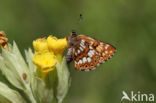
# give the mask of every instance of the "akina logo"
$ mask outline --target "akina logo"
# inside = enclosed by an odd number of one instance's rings
[[[155,99],[154,98],[154,94],[152,93],[148,94],[142,93],[139,91],[137,92],[131,91],[129,95],[124,91],[122,91],[123,97],[122,95],[121,101],[127,100],[130,101],[142,101],[147,102],[145,101],[149,102],[153,102]]]

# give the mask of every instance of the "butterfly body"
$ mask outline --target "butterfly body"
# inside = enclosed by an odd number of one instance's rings
[[[75,31],[74,33],[73,31],[71,36],[67,38],[70,49],[69,47],[66,59],[68,63],[69,62],[72,60],[73,60],[75,68],[82,71],[89,71],[95,69],[98,65],[103,63],[113,56],[116,50],[113,46],[107,43],[102,42],[98,40],[92,38],[88,36],[82,35],[76,35]]]

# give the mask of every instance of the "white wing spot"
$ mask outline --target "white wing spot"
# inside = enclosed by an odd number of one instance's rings
[[[88,53],[89,57],[92,57],[94,55],[95,51],[96,50],[90,50]]]
[[[76,51],[79,53],[77,54],[80,54],[80,50]]]
[[[86,57],[83,57],[83,62],[84,64],[87,60]]]
[[[109,46],[110,45],[106,44],[105,48],[106,50]]]
[[[84,50],[81,46],[80,49],[82,52]]]
[[[113,53],[113,51],[110,51],[110,53]]]
[[[104,54],[106,53],[102,53],[102,56],[106,55]]]
[[[89,46],[90,49],[93,49],[92,46]]]
[[[88,53],[89,57],[92,57],[92,55],[89,51]]]
[[[85,43],[85,42],[82,38],[81,43]]]
[[[84,44],[80,43],[81,44],[79,45],[85,49],[86,48]]]
[[[75,64],[79,64],[76,62],[75,60]]]
[[[87,59],[88,62],[91,62],[91,58],[89,56]]]
[[[93,55],[95,51],[94,50],[90,50],[91,54]]]
[[[94,50],[90,50],[88,53],[88,54],[91,58],[93,56],[95,51]]]
[[[105,51],[106,55],[108,52],[109,51]]]
[[[82,60],[79,60],[78,64],[82,64]]]
[[[98,54],[98,52],[95,53]]]
[[[75,56],[77,56],[77,53],[75,53]]]

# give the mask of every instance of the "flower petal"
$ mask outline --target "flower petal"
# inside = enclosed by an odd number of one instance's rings
[[[48,70],[46,71],[50,71],[54,69],[53,67],[55,66],[57,61],[55,55],[51,52],[45,51],[47,52],[39,52],[38,54],[38,52],[35,54],[34,55],[33,61],[34,63],[38,68],[39,69],[44,72],[44,71]]]
[[[33,46],[35,50],[35,51],[39,52],[48,50],[47,40],[44,38],[40,38],[38,39],[33,41]]]
[[[54,52],[55,54],[59,53],[63,53],[64,51],[67,47],[67,42],[66,38],[58,39],[57,38],[53,36],[49,36],[47,39],[48,46],[50,50]]]

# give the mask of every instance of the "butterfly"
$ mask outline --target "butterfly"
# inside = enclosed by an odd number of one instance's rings
[[[92,38],[88,36],[82,35],[77,35],[75,31],[72,31],[70,36],[68,37],[67,38],[68,43],[69,47],[67,52],[66,59],[67,63],[70,63],[73,59],[74,67],[78,70],[85,71],[89,71],[94,69],[98,66],[106,61],[112,57],[116,51],[116,48],[113,46],[107,43],[103,42],[100,41]]]

